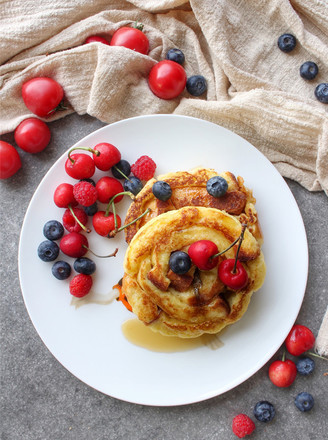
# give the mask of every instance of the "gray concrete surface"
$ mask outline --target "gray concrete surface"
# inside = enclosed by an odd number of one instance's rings
[[[241,412],[251,415],[255,404],[260,400],[268,400],[276,406],[276,417],[270,424],[256,422],[256,429],[249,439],[277,439],[318,440],[326,438],[328,427],[327,409],[328,405],[328,362],[317,360],[315,372],[309,377],[299,377],[289,389],[278,389],[268,380],[268,368],[271,361],[248,380],[233,390],[215,398],[200,403],[177,407],[153,407],[141,406],[120,401],[93,390],[73,376],[56,360],[44,345],[32,325],[23,302],[18,279],[17,258],[19,235],[24,215],[31,197],[42,178],[54,162],[67,148],[86,135],[105,124],[86,116],[73,114],[50,124],[53,139],[47,149],[37,155],[21,154],[25,167],[12,179],[0,182],[1,200],[1,356],[0,428],[1,440],[94,440],[169,440],[197,440],[232,439],[236,438],[231,430],[231,422],[234,416]],[[310,193],[295,182],[287,182],[297,201],[303,217],[308,237],[310,260],[308,284],[304,301],[297,322],[308,326],[317,334],[327,303],[328,269],[327,261],[328,229],[328,201],[325,193]],[[310,413],[302,413],[294,406],[293,399],[300,391],[309,391],[315,397],[315,406]],[[13,134],[7,134],[1,139],[13,143]],[[278,358],[283,353],[281,348],[272,359]],[[263,333],[259,338],[267,337]]]

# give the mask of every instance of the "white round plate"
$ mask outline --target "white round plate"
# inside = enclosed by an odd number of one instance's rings
[[[199,166],[215,168],[218,172],[228,170],[244,178],[246,186],[253,189],[264,237],[263,250],[267,266],[267,274],[263,287],[253,295],[249,308],[241,320],[224,331],[221,338],[224,345],[215,351],[205,346],[186,351],[165,353],[151,351],[132,344],[123,335],[121,325],[132,316],[118,301],[106,305],[88,304],[76,309],[71,303],[67,280],[61,282],[51,275],[51,264],[41,261],[37,255],[38,244],[45,239],[42,232],[44,223],[52,219],[62,220],[63,209],[57,208],[53,201],[54,189],[62,182],[73,182],[63,170],[67,152],[53,165],[40,184],[31,201],[25,217],[21,233],[19,252],[19,269],[21,286],[25,303],[32,322],[46,346],[62,365],[83,382],[107,395],[126,401],[145,405],[166,406],[181,405],[201,401],[221,394],[239,385],[260,369],[273,355],[281,345],[297,317],[306,287],[308,268],[308,255],[306,234],[298,207],[286,183],[272,164],[254,147],[241,137],[215,124],[189,117],[169,115],[154,115],[132,118],[106,126],[87,136],[74,146],[94,147],[98,142],[109,142],[118,147],[124,159],[132,163],[142,155],[150,155],[157,164],[156,174],[189,169]],[[111,253],[116,247],[120,249],[116,258],[105,259],[95,258],[97,270],[94,276],[94,290],[102,294],[107,294],[123,275],[123,260],[126,247],[123,234],[111,240],[99,236],[93,232],[88,237],[90,248],[99,254]],[[129,202],[125,200],[116,206],[123,220]],[[97,172],[96,179],[105,173]]]

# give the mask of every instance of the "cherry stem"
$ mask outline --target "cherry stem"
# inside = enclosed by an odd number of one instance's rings
[[[286,357],[286,353],[284,349],[282,357],[282,361],[284,362]]]
[[[244,236],[245,231],[247,226],[246,224],[242,224],[242,230],[239,238],[239,242],[235,258],[234,266],[232,272],[233,274],[236,273],[236,269],[238,257],[240,249]]]
[[[72,209],[71,205],[68,205],[68,207],[72,215],[75,220],[85,232],[90,233],[91,231],[91,229],[87,228],[77,217],[74,212],[73,207]]]
[[[133,200],[135,199],[135,195],[131,192],[129,191],[125,191],[123,192],[118,193],[111,198],[109,202],[104,216],[107,217],[109,214],[111,205],[112,205],[116,197],[123,195],[128,195]]]
[[[73,151],[78,150],[88,151],[89,152],[97,156],[99,156],[101,153],[97,150],[95,150],[89,147],[75,147],[71,149],[70,149],[68,153],[68,157],[72,164],[74,164],[74,159],[72,159],[70,155]]]
[[[105,256],[101,256],[96,254],[89,248],[85,245],[83,245],[81,246],[89,251],[95,256],[99,258],[104,258],[115,257],[118,251],[118,248],[116,248],[114,252],[111,254]]]
[[[324,360],[328,361],[328,358],[320,355],[316,353],[310,352],[305,352],[307,353],[303,353],[311,356],[317,357]]]
[[[120,232],[126,228],[130,226],[146,215],[146,214],[150,212],[150,210],[148,207],[144,212],[132,221],[127,224],[126,224],[121,227],[110,232],[108,235],[111,238],[115,236],[118,232]],[[115,217],[114,218],[115,220]]]
[[[132,26],[132,27],[141,31],[143,31],[144,25],[142,23],[138,23],[136,20],[135,22]]]
[[[129,181],[130,181],[129,177],[128,177],[115,165],[112,167],[115,168],[117,172],[119,172],[123,177]]]
[[[240,240],[240,235],[229,247],[218,253],[210,257],[210,259],[213,259],[221,255],[226,252],[230,249]]]

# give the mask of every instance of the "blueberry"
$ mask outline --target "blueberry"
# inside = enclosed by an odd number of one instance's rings
[[[303,358],[298,359],[296,363],[297,371],[302,375],[307,375],[313,372],[315,365],[315,364],[314,360],[308,357],[301,357]]]
[[[315,90],[315,95],[318,100],[323,103],[328,103],[328,83],[322,83],[318,85]]]
[[[73,266],[75,271],[79,273],[90,275],[94,273],[96,269],[96,264],[90,259],[86,257],[82,257],[77,259],[76,259]]]
[[[158,181],[154,183],[152,187],[152,191],[155,197],[160,200],[165,201],[169,200],[172,194],[172,190],[170,186],[167,182],[163,181]]]
[[[46,222],[43,228],[43,233],[45,237],[49,240],[55,240],[59,239],[63,236],[64,232],[64,228],[62,224],[59,221],[55,220],[51,220],[47,222]]]
[[[295,399],[294,402],[296,406],[300,411],[305,412],[310,411],[314,405],[314,399],[312,395],[306,392],[302,392],[298,394]]]
[[[205,78],[201,75],[195,75],[188,78],[186,84],[186,88],[189,93],[194,96],[199,96],[203,94],[207,89],[207,83]]]
[[[71,267],[67,262],[63,261],[58,261],[54,263],[52,267],[52,273],[56,278],[60,280],[64,280],[68,278],[70,276],[71,272]]]
[[[286,53],[290,52],[295,48],[296,44],[296,37],[291,34],[286,33],[286,34],[281,35],[278,40],[278,45],[279,49]]]
[[[132,176],[128,178],[130,179],[123,182],[123,186],[125,191],[129,191],[133,194],[136,195],[140,192],[143,187],[143,185],[140,179],[134,176]]]
[[[91,183],[95,188],[96,184],[95,181],[93,179],[89,178],[84,178],[79,180],[80,182],[85,181]]]
[[[174,48],[168,51],[165,58],[168,60],[170,60],[176,62],[181,65],[183,65],[185,61],[185,57],[183,53],[180,49]]]
[[[314,79],[317,76],[318,72],[318,67],[316,63],[310,61],[306,61],[308,62],[303,63],[300,68],[300,76],[305,79],[310,80]]]
[[[53,261],[58,257],[59,253],[59,247],[54,241],[46,240],[42,242],[41,242],[38,248],[37,252],[40,259],[47,262],[52,261]]]
[[[217,198],[221,197],[227,192],[228,188],[228,184],[226,180],[223,177],[219,176],[214,176],[208,180],[207,183],[206,188],[209,194]]]
[[[174,251],[176,252],[171,253],[169,261],[169,266],[172,271],[177,274],[184,274],[186,273],[190,270],[191,266],[191,260],[188,254],[182,251]]]
[[[82,207],[84,211],[88,216],[93,216],[98,210],[98,206],[96,201],[95,203],[87,207]]]
[[[256,419],[262,422],[268,422],[272,420],[274,418],[275,414],[275,409],[274,407],[270,402],[266,401],[260,401],[255,405],[254,410],[254,415]]]
[[[122,159],[115,165],[111,168],[112,173],[115,178],[119,179],[123,179],[129,176],[131,172],[131,167],[128,161]]]

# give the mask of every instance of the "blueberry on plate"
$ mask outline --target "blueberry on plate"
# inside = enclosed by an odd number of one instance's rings
[[[64,280],[68,278],[70,276],[71,272],[71,267],[67,262],[63,261],[58,261],[54,263],[52,267],[52,273],[56,278],[60,280]]]
[[[131,177],[123,182],[123,187],[125,191],[129,191],[133,194],[136,195],[140,192],[143,187],[143,185],[140,179],[134,176],[131,176]]]
[[[201,75],[195,75],[188,78],[186,84],[186,88],[189,93],[193,96],[199,96],[206,92],[207,88],[207,83],[205,78]]]
[[[315,95],[318,100],[323,103],[328,103],[328,83],[322,83],[318,85],[315,90]]]
[[[308,62],[303,63],[300,68],[300,76],[305,79],[307,80],[311,80],[315,78],[317,76],[318,72],[318,68],[317,64],[311,61],[306,61]]]
[[[278,40],[278,45],[279,49],[286,53],[290,52],[295,48],[296,44],[296,39],[294,35],[287,33],[282,35],[281,35]]]
[[[46,238],[51,241],[60,239],[63,236],[64,232],[64,228],[62,224],[59,221],[55,220],[51,220],[47,222],[46,222],[43,228],[43,233]]]
[[[207,192],[214,197],[217,198],[224,196],[228,189],[228,185],[227,180],[220,176],[214,176],[208,180],[206,186]]]
[[[183,53],[180,49],[174,48],[168,51],[165,58],[168,60],[170,60],[176,62],[181,65],[183,65],[185,61],[185,57]]]
[[[82,207],[85,213],[89,216],[93,216],[98,210],[98,205],[96,201],[95,203],[91,205],[86,207]]]
[[[188,254],[182,251],[176,251],[171,253],[169,261],[169,266],[172,271],[177,274],[184,274],[188,272],[190,270],[191,266],[191,260]]]
[[[131,167],[128,161],[122,159],[115,165],[111,168],[112,173],[115,178],[120,179],[125,179],[130,175],[131,171]]]
[[[296,406],[300,411],[305,412],[309,411],[313,408],[314,404],[314,400],[313,396],[309,393],[305,392],[300,392],[295,398],[294,402]]]
[[[39,244],[37,252],[38,252],[38,255],[41,260],[46,262],[53,261],[58,257],[59,253],[59,247],[54,241],[46,240]]]
[[[255,405],[254,410],[254,415],[256,419],[262,422],[268,422],[272,420],[274,418],[275,414],[275,409],[274,407],[270,402],[266,401],[260,401]]]
[[[96,185],[95,181],[93,179],[89,178],[82,178],[84,179],[80,179],[79,182],[85,181],[90,183],[95,187]]]
[[[81,257],[76,259],[73,266],[75,271],[83,274],[90,275],[94,273],[96,269],[96,266],[95,262],[90,259],[86,257]]]
[[[172,194],[172,190],[170,186],[167,182],[163,181],[158,181],[154,183],[152,187],[152,191],[155,197],[160,200],[165,201],[169,200]]]
[[[308,357],[303,357],[299,359],[298,359],[296,363],[297,370],[299,374],[304,375],[308,375],[313,372],[315,365],[315,364],[314,360]]]

